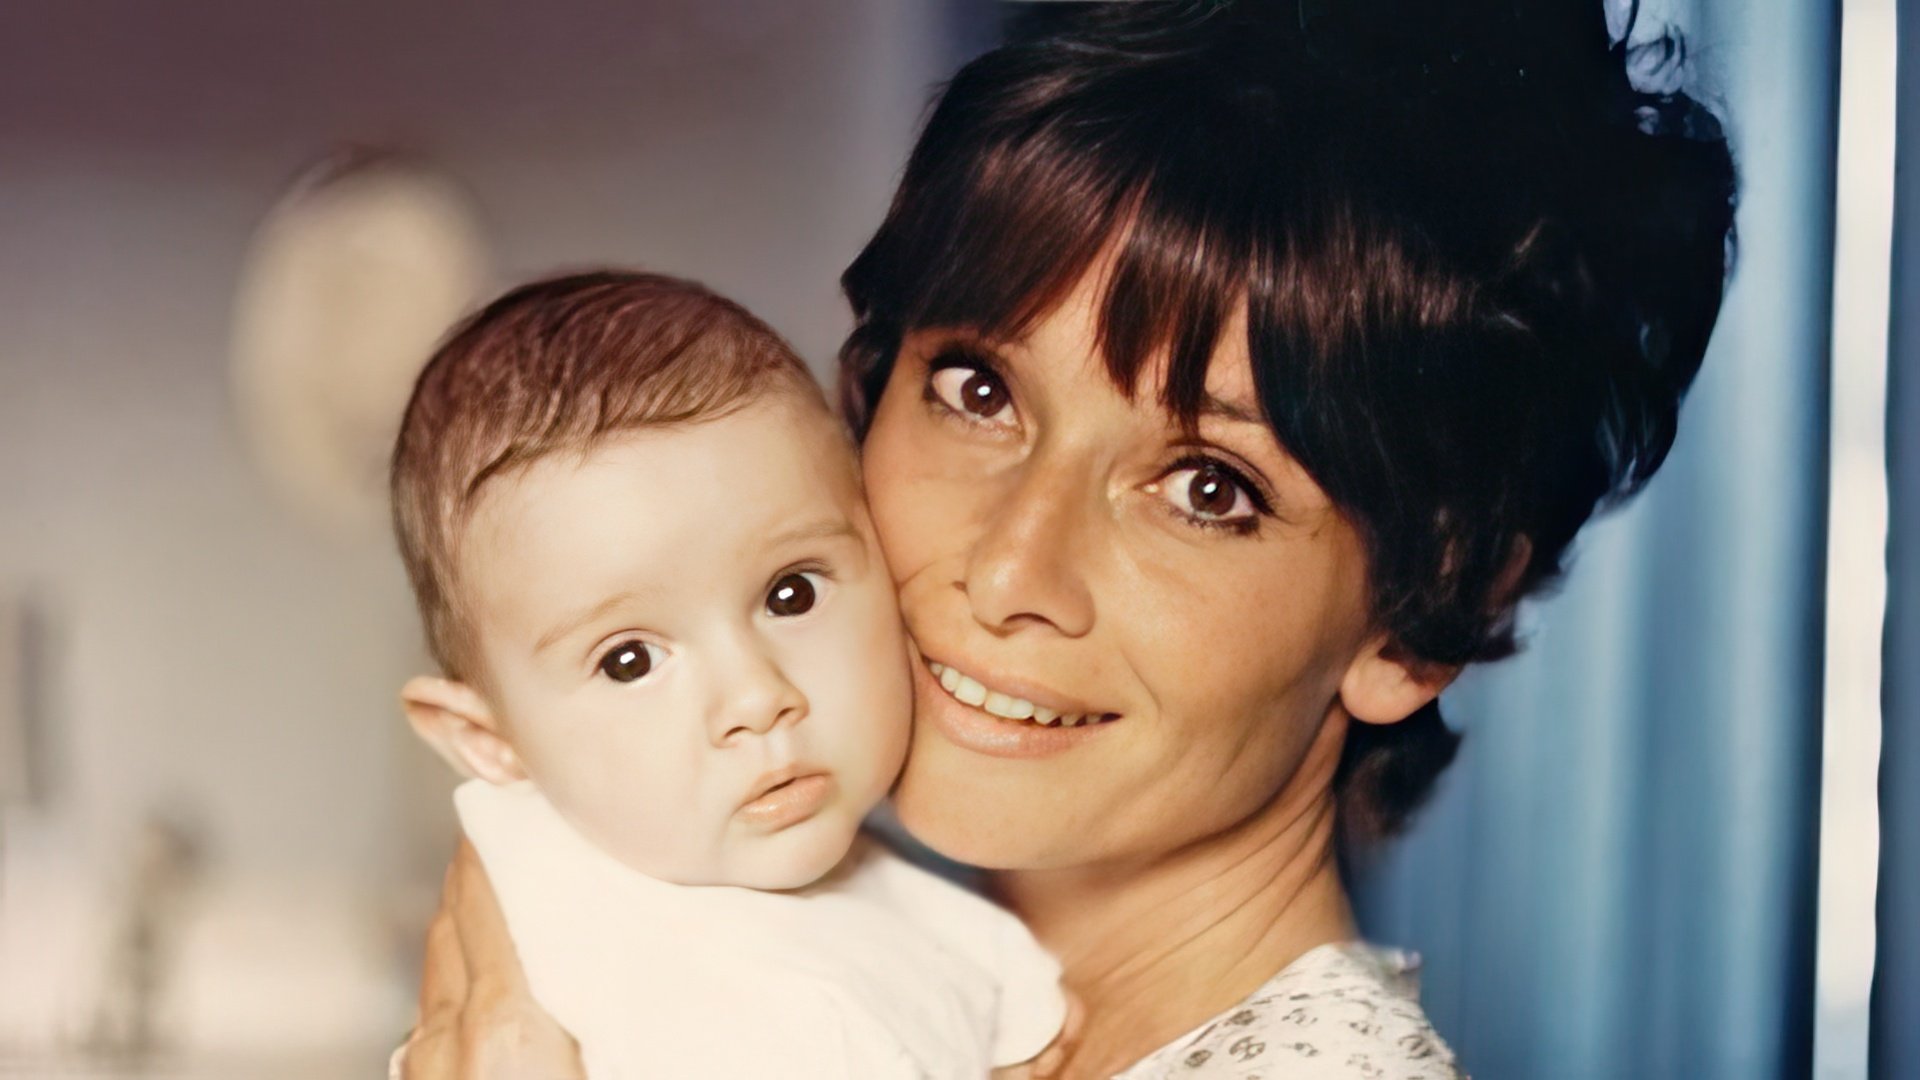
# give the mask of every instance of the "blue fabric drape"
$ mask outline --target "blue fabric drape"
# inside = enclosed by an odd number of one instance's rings
[[[1884,656],[1884,719],[1880,789],[1882,853],[1877,921],[1878,941],[1870,1043],[1870,1074],[1875,1080],[1920,1077],[1920,376],[1920,312],[1911,307],[1920,292],[1920,42],[1913,31],[1920,4],[1905,1],[1899,5],[1900,26],[1895,209],[1890,336],[1888,451],[1890,509],[1888,613]]]
[[[1736,1078],[1806,1076],[1810,1067],[1820,728],[1821,609],[1837,46],[1834,9],[1790,0],[1702,0],[1654,12],[1684,34],[1696,68],[1688,90],[1704,90],[1727,117],[1742,177],[1739,262],[1711,351],[1682,415],[1680,439],[1662,473],[1633,505],[1588,527],[1564,592],[1523,612],[1526,650],[1519,658],[1470,673],[1444,699],[1450,721],[1467,732],[1460,758],[1412,835],[1356,870],[1357,902],[1369,937],[1415,947],[1426,957],[1425,1000],[1437,1026],[1481,1080],[1639,1077]]]

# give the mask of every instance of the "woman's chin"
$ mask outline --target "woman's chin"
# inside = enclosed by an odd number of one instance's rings
[[[956,759],[966,753],[950,746],[927,745],[918,739],[892,795],[895,818],[915,840],[947,859],[986,870],[1035,869],[1050,865],[1049,852],[1060,848],[1056,824],[1032,809],[1033,799],[1013,786],[981,776],[978,764]]]
[[[1007,837],[993,835],[990,830],[960,819],[953,813],[937,805],[896,796],[895,811],[901,826],[918,842],[945,859],[984,870],[1020,869],[1020,863],[1016,853],[1009,851]]]

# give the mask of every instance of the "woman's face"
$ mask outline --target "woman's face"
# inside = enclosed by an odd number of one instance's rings
[[[895,799],[902,823],[939,852],[996,870],[1058,868],[1157,855],[1233,826],[1274,802],[1325,722],[1344,722],[1337,700],[1369,643],[1365,559],[1357,535],[1259,418],[1241,319],[1228,328],[1210,366],[1209,403],[1192,438],[1156,402],[1162,356],[1146,373],[1135,401],[1112,384],[1094,344],[1096,287],[1091,275],[1020,341],[985,342],[963,330],[922,329],[907,336],[876,411],[863,453],[871,509],[916,649],[914,739]]]

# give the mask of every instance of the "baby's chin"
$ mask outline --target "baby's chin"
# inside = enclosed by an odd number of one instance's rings
[[[643,853],[602,847],[630,869],[660,881],[685,886],[731,886],[770,891],[801,889],[829,875],[845,858],[857,838],[861,818],[852,815],[850,806],[835,804],[813,818],[769,834],[739,828],[727,829],[715,843],[663,851],[656,849]]]
[[[799,824],[774,835],[751,838],[731,850],[722,874],[725,880],[712,882],[769,891],[800,889],[813,884],[833,871],[845,858],[855,839],[859,822],[848,823],[837,820],[815,820]]]
[[[809,886],[830,874],[845,857],[850,846],[844,844],[834,848],[825,848],[799,856],[751,860],[752,865],[742,867],[734,874],[732,884],[760,890],[779,891],[798,889]]]

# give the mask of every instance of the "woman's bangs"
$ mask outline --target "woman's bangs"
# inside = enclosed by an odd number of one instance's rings
[[[905,286],[893,316],[903,331],[929,327],[967,328],[989,339],[1017,339],[1057,306],[1098,259],[1126,200],[1129,179],[1102,170],[1100,163],[1042,136],[1022,145],[1003,145],[983,152],[973,169],[942,184],[950,190],[932,193],[927,202],[952,208],[936,230],[917,238],[916,251],[904,252],[895,286]]]
[[[1191,429],[1206,398],[1206,376],[1223,330],[1246,299],[1250,260],[1253,256],[1252,221],[1231,170],[1215,170],[1208,176],[1194,166],[1203,156],[1189,153],[1162,162],[1115,234],[1114,254],[1101,301],[1097,337],[1108,370],[1116,384],[1131,395],[1156,356],[1166,357],[1157,393],[1160,402],[1185,426]]]
[[[914,283],[897,310],[902,331],[927,327],[964,327],[990,340],[1018,339],[1060,304],[1089,271],[1103,274],[1095,341],[1116,387],[1131,397],[1156,356],[1166,355],[1156,396],[1184,425],[1191,426],[1205,399],[1206,373],[1220,333],[1246,294],[1250,223],[1230,177],[1189,175],[1179,161],[1100,161],[1100,154],[1032,144],[991,154],[954,198],[955,210],[939,253],[901,277]]]

